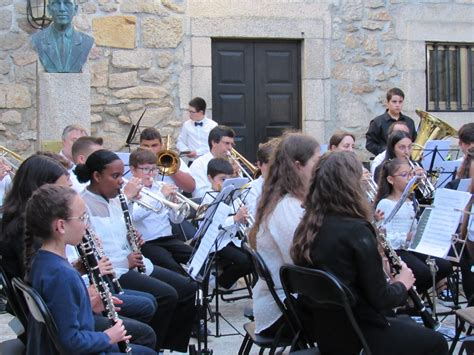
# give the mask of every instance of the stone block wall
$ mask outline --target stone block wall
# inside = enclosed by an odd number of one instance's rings
[[[360,154],[367,159],[364,136],[371,118],[383,112],[386,90],[396,85],[406,92],[405,113],[415,118],[415,108],[425,108],[425,41],[473,42],[474,4],[468,0],[199,0],[77,0],[80,10],[74,21],[77,28],[94,36],[96,43],[90,54],[92,133],[104,137],[108,148],[119,149],[123,146],[131,121],[136,122],[146,108],[146,113],[142,122],[145,126],[157,126],[162,132],[176,137],[183,121],[187,116],[187,103],[193,96],[203,96],[208,103],[208,114],[212,117],[212,83],[211,38],[230,38],[295,39],[301,41],[302,128],[325,143],[336,129],[345,129],[355,133]],[[29,45],[29,36],[35,31],[26,21],[26,0],[0,0],[0,143],[26,156],[36,150],[36,55]],[[473,119],[473,113],[439,113],[440,117],[450,121],[455,128]],[[63,127],[58,127],[58,140]]]

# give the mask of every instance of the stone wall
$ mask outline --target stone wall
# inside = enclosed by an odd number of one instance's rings
[[[90,54],[92,117],[92,133],[103,136],[108,148],[119,149],[123,146],[131,121],[136,122],[146,107],[146,113],[142,123],[146,126],[156,125],[165,134],[176,136],[186,116],[187,103],[193,96],[202,96],[208,101],[209,113],[212,117],[212,87],[211,38],[281,38],[302,40],[302,125],[304,129],[325,143],[336,128],[348,129],[357,136],[357,144],[363,156],[364,134],[371,118],[383,112],[385,91],[392,86],[399,86],[406,92],[405,112],[414,117],[415,108],[425,108],[425,41],[439,40],[461,42],[473,42],[474,4],[469,0],[231,0],[78,0],[80,10],[74,21],[77,28],[94,36],[96,43]],[[29,37],[35,30],[26,22],[26,0],[0,0],[0,144],[26,155],[36,150],[36,56],[29,44]],[[438,115],[448,120],[457,128],[463,123],[473,120],[473,114],[451,113]],[[58,140],[63,127],[58,127]]]

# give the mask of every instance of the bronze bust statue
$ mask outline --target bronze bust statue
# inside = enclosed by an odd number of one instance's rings
[[[72,19],[76,15],[78,7],[74,0],[50,0],[47,6],[47,10],[53,20],[52,24],[47,28],[33,35],[31,41],[38,54],[40,60],[46,72],[53,73],[79,73],[87,59],[90,50],[95,40],[86,34],[75,30],[72,24]]]

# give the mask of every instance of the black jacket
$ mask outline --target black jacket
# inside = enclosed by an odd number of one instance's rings
[[[377,155],[386,149],[386,147],[388,136],[387,132],[391,124],[397,121],[388,114],[388,109],[385,113],[373,119],[370,123],[369,128],[366,134],[366,149],[373,154]],[[402,121],[406,123],[412,133],[412,138],[413,142],[416,139],[417,135],[413,119],[400,113],[399,121]]]
[[[382,266],[382,259],[377,248],[376,238],[372,226],[364,220],[337,216],[325,216],[322,227],[316,237],[311,250],[311,257],[314,267],[330,272],[351,290],[356,299],[354,310],[356,316],[361,323],[366,322],[384,327],[388,324],[386,319],[382,312],[404,304],[407,298],[407,291],[403,283],[388,284]]]

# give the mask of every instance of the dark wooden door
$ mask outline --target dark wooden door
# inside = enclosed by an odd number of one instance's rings
[[[213,118],[216,122],[232,127],[236,132],[237,150],[251,161],[255,161],[255,155],[259,143],[267,141],[271,137],[279,136],[283,130],[291,128],[298,130],[301,126],[300,69],[300,43],[296,41],[289,41],[227,40],[217,39],[212,41],[212,79],[213,101]]]

